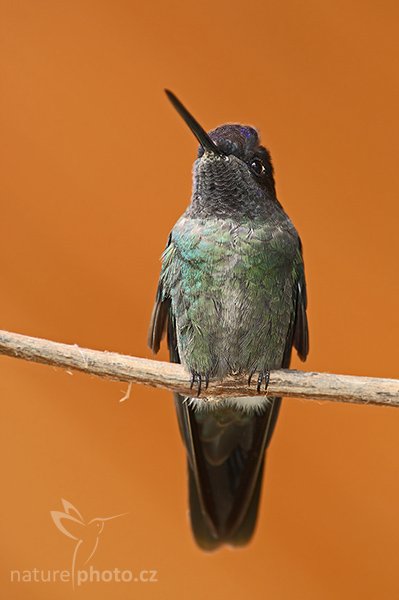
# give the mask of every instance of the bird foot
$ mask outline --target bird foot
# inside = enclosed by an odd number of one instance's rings
[[[209,372],[202,374],[198,372],[194,371],[193,370],[192,374],[190,386],[190,389],[193,389],[194,385],[197,385],[197,397],[199,397],[202,389],[202,385],[204,381],[205,383],[205,390],[208,389],[209,381]]]
[[[267,392],[268,387],[270,379],[270,371],[268,370],[264,370],[259,372],[257,382],[257,392],[260,393],[262,384],[264,380],[264,391]],[[248,387],[249,385],[250,387],[252,378],[256,370],[257,369],[255,369],[250,372],[248,379]]]

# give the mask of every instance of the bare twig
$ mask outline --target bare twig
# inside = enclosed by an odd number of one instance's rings
[[[22,359],[79,371],[98,376],[130,383],[135,383],[173,390],[187,396],[192,396],[194,392],[190,388],[190,376],[181,365],[139,358],[113,353],[81,348],[76,345],[70,345],[8,332],[0,330],[0,354]],[[271,373],[268,394],[301,398],[365,404],[399,406],[399,379],[385,379],[288,370],[278,370]],[[207,390],[202,389],[201,396],[214,401],[223,397],[246,396],[250,398],[257,395],[255,383],[248,387],[247,375],[225,377],[224,381],[211,381]]]

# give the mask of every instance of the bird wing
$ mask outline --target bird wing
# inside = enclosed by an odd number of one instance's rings
[[[305,275],[304,271],[303,252],[301,240],[298,238],[299,245],[295,267],[296,277],[294,293],[294,306],[293,317],[290,328],[288,333],[282,368],[289,368],[291,359],[292,348],[295,348],[299,357],[302,361],[306,360],[309,350],[309,335],[307,315],[307,295]]]
[[[294,329],[293,340],[293,344],[298,353],[299,356],[302,361],[306,360],[309,350],[309,338],[307,314],[307,295],[305,275],[304,271],[303,250],[301,241],[299,238],[299,253],[300,257],[297,284],[297,290],[296,305]]]
[[[151,317],[149,330],[148,343],[149,346],[155,354],[159,351],[160,345],[165,333],[168,321],[168,318],[170,310],[170,298],[164,298],[162,277],[160,277],[156,294],[155,302]],[[168,240],[165,250],[167,250],[171,243],[172,234],[170,234]]]

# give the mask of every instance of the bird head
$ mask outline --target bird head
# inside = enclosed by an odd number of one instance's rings
[[[192,205],[197,212],[228,213],[237,212],[254,216],[270,212],[271,203],[279,206],[276,196],[273,169],[270,154],[266,148],[260,144],[259,134],[253,127],[236,124],[224,124],[207,133],[172,92],[165,90],[168,98],[200,143],[197,160],[194,165],[194,183]]]

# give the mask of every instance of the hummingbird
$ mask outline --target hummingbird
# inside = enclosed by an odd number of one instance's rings
[[[166,332],[171,362],[180,363],[191,373],[192,397],[174,396],[180,431],[187,452],[190,518],[193,535],[200,548],[209,552],[223,545],[242,546],[249,543],[255,528],[261,491],[265,454],[273,433],[281,404],[281,398],[267,396],[270,369],[289,368],[293,347],[302,360],[306,359],[309,348],[306,289],[302,245],[298,233],[276,196],[274,172],[269,151],[261,144],[259,134],[255,128],[238,124],[224,124],[207,133],[172,92],[165,90],[170,101],[200,144],[193,169],[193,186],[190,204],[173,228],[162,256],[162,265],[149,332],[149,346],[156,354]],[[207,388],[210,379],[221,379],[230,374],[247,374],[249,386],[254,382],[258,392],[257,396],[219,399],[215,402],[198,395]]]

